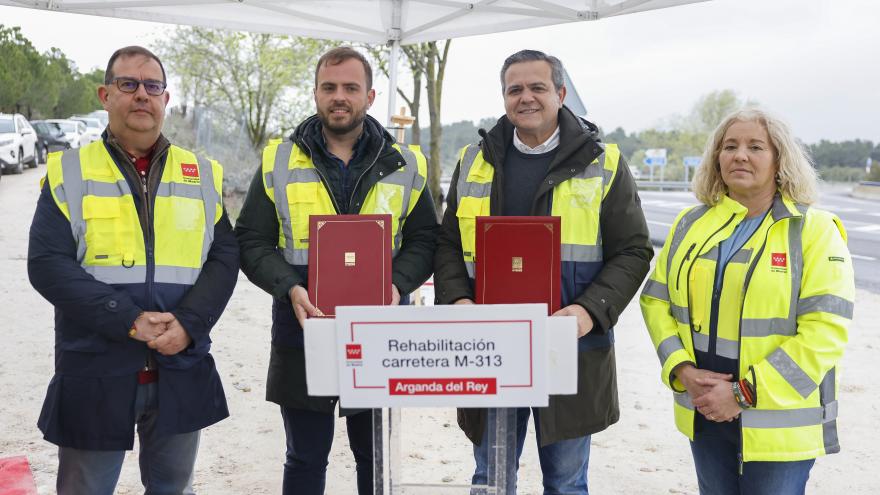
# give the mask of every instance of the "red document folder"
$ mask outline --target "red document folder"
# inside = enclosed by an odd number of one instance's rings
[[[561,217],[476,217],[475,287],[477,304],[547,303],[549,315],[560,309],[561,253]]]
[[[312,303],[328,317],[335,317],[337,306],[372,305],[389,305],[392,297],[391,281],[392,229],[391,215],[311,215],[309,227],[309,270],[308,289]]]

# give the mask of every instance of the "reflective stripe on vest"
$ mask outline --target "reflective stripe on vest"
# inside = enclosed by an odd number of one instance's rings
[[[561,260],[565,262],[586,263],[601,263],[603,259],[600,224],[601,205],[615,176],[620,155],[618,146],[606,143],[604,152],[578,174],[556,185],[553,189],[551,215],[562,217],[562,233]],[[456,184],[457,212],[464,262],[469,276],[473,279],[476,235],[476,217],[490,215],[490,198],[495,168],[483,158],[482,151],[478,145],[468,145],[459,152],[459,174]]]
[[[325,187],[317,170],[308,155],[290,140],[280,141],[275,140],[264,149],[262,174],[267,195],[275,204],[280,226],[279,245],[285,259],[290,265],[308,265],[309,216],[314,215],[328,215],[337,213],[330,194]],[[427,182],[427,161],[416,147],[404,147],[394,144],[394,148],[403,156],[404,161],[398,163],[399,168],[386,176],[380,171],[381,180],[372,186],[365,198],[359,212],[363,214],[390,214],[392,218],[393,255],[396,255],[402,243],[402,231],[407,216],[415,206]]]
[[[77,248],[77,262],[98,280],[111,284],[133,284],[147,282],[147,256],[140,221],[129,186],[101,140],[77,150],[70,150],[50,158],[47,168],[47,177],[55,202],[69,220]],[[155,194],[155,206],[153,210],[153,241],[154,282],[189,285],[195,282],[207,257],[214,236],[214,226],[222,214],[221,192],[222,168],[215,162],[198,158],[191,153],[175,146],[170,146],[160,183]]]
[[[741,412],[742,426],[746,428],[791,428],[821,425],[828,423],[836,419],[838,414],[838,404],[836,400],[821,407],[779,410],[747,409]],[[688,393],[674,393],[674,399],[676,404],[692,412],[695,410]]]

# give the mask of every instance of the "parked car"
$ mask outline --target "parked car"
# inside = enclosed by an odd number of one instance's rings
[[[87,144],[101,139],[101,135],[105,127],[98,119],[94,118],[79,116],[71,116],[70,120],[78,121],[84,123],[86,126],[85,136],[87,141],[82,144]]]
[[[633,165],[629,165],[629,167],[632,177],[636,180],[640,180],[641,178],[641,173],[638,167],[637,167]]]
[[[24,162],[31,167],[36,167],[38,155],[37,150],[37,134],[24,117],[19,114],[0,114],[0,163],[3,173],[13,173],[18,174],[22,173]]]
[[[107,126],[109,122],[109,116],[107,110],[96,110],[84,115],[87,117],[98,119],[103,127]]]
[[[53,122],[39,121],[32,121],[31,124],[37,133],[38,139],[37,145],[39,157],[38,158],[40,163],[46,163],[47,155],[51,152],[64,150],[70,148],[70,144],[67,140],[64,133],[59,124]]]
[[[86,129],[85,123],[78,121],[63,119],[48,119],[44,122],[57,123],[65,134],[65,137],[71,148],[77,148],[88,143],[88,141],[84,137]]]

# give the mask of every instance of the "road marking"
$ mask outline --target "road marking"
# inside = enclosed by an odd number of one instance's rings
[[[880,231],[880,225],[874,224],[867,224],[857,227],[853,227],[847,230],[853,231],[866,232],[876,232]]]
[[[650,220],[646,220],[647,223],[652,224],[658,225],[666,227],[671,227],[672,225],[673,224],[656,221]]]
[[[680,210],[693,205],[693,203],[689,203],[673,201],[657,200],[643,200],[642,203],[643,206],[652,206],[662,208],[669,208],[673,209]]]
[[[852,259],[857,259],[871,261],[876,261],[877,259],[872,257],[859,255],[855,254],[851,254]]]

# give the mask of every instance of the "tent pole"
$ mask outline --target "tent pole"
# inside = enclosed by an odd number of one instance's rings
[[[395,113],[397,87],[398,67],[398,62],[400,50],[400,44],[399,40],[392,40],[389,64],[389,81],[387,122],[388,127],[393,126],[392,117]]]

